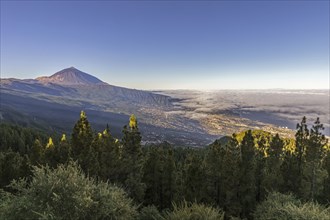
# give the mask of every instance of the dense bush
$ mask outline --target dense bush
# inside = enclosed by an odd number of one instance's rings
[[[136,208],[132,204],[132,200],[128,198],[123,190],[117,187],[104,182],[97,182],[90,178],[85,176],[79,167],[74,163],[70,163],[66,166],[60,165],[55,169],[50,169],[48,166],[44,167],[34,167],[32,180],[29,182],[25,179],[21,179],[17,181],[13,181],[10,186],[17,193],[13,194],[2,191],[0,206],[0,219],[126,219],[132,219],[136,217],[137,213]]]
[[[266,200],[258,205],[254,214],[255,219],[259,220],[268,219],[272,219],[283,220],[291,219],[312,220],[330,220],[330,209],[316,203],[312,202],[303,203],[292,195],[291,194],[287,195],[282,194],[278,193],[272,193],[268,195]]]
[[[159,212],[157,208],[153,205],[149,206],[147,206],[142,208],[140,212],[139,219],[142,220],[156,220],[163,219],[162,215]]]
[[[220,210],[203,204],[191,203],[184,202],[179,205],[179,206],[174,204],[173,207],[173,211],[171,212],[167,212],[165,215],[165,219],[168,220],[220,220],[224,219],[224,212]]]

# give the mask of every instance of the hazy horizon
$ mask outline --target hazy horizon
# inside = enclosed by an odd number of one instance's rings
[[[75,1],[71,2],[11,1],[1,1],[1,78],[35,78],[41,76],[48,76],[67,67],[73,66],[110,84],[124,87],[147,90],[173,90],[177,89],[202,90],[289,89],[329,89],[329,1],[290,1],[268,2],[254,1],[248,2],[208,1],[152,2],[148,1],[136,2],[127,1],[99,2]]]
[[[151,89],[145,88],[138,88],[125,86],[128,88],[145,90],[148,91],[155,91],[153,92],[162,91],[186,91],[184,90],[191,91],[211,92],[216,91],[223,91],[221,90],[228,91],[256,91],[260,90],[261,91],[290,91],[315,91],[315,90],[319,91],[323,91],[325,90],[330,91],[330,88],[216,88],[210,89],[204,88],[206,89],[190,88],[149,88]],[[39,74],[35,77],[27,78],[22,78],[24,80],[31,79],[35,79],[39,77],[50,76],[56,73],[55,71],[53,74]],[[96,77],[102,81],[111,85],[115,85],[111,82],[109,82],[102,80],[103,79],[97,77],[97,75],[91,74]],[[0,77],[2,79],[19,79],[21,78],[10,77]],[[116,85],[114,86],[125,87],[120,85]],[[68,68],[76,68],[72,66]],[[91,73],[86,73],[89,74]]]

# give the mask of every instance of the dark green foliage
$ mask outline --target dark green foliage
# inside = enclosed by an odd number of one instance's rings
[[[309,134],[309,132],[306,121],[308,120],[304,116],[300,124],[297,124],[297,131],[295,135],[296,140],[295,159],[296,160],[294,165],[293,165],[295,169],[293,173],[296,179],[293,184],[293,191],[294,189],[296,194],[302,194],[302,189],[300,188],[302,183],[303,175],[303,169],[304,157],[306,152],[306,148],[308,144]]]
[[[57,163],[55,156],[55,148],[56,148],[51,137],[50,137],[48,141],[48,142],[44,148],[44,160],[45,164],[49,165],[51,167],[56,167]]]
[[[138,124],[136,119],[134,115],[132,115],[129,122],[129,126],[124,126],[123,132],[122,145],[121,162],[120,160],[121,168],[120,166],[121,172],[119,181],[124,184],[125,187],[127,187],[130,197],[131,195],[137,202],[142,202],[144,197],[145,184],[142,182],[143,172],[143,160],[144,160],[142,152],[141,140],[142,138],[138,128]]]
[[[265,177],[263,181],[264,186],[267,192],[268,191],[279,191],[281,186],[283,185],[283,178],[281,174],[281,168],[284,157],[283,153],[284,147],[284,141],[280,138],[278,134],[276,134],[273,138],[270,143],[270,145],[267,151],[268,158],[266,159],[265,168]]]
[[[203,157],[198,150],[188,150],[187,158],[185,160],[183,169],[182,173],[183,183],[183,193],[184,197],[188,202],[192,202],[196,201],[199,202],[203,202],[206,200],[205,183],[205,176],[206,178],[205,170],[205,166],[203,162]]]
[[[26,177],[30,175],[28,162],[28,158],[25,156],[21,156],[19,153],[9,150],[4,152],[0,152],[0,189],[8,186],[11,181],[22,177]]]
[[[239,185],[239,197],[242,209],[241,217],[249,217],[252,210],[254,209],[256,201],[256,191],[255,168],[256,164],[255,157],[255,148],[254,139],[250,130],[246,132],[246,133],[242,141],[241,146],[241,160]]]
[[[135,115],[130,117],[129,124],[123,128],[123,138],[119,140],[112,136],[108,127],[102,132],[94,134],[83,111],[80,118],[74,127],[71,139],[50,137],[32,130],[15,126],[1,125],[0,147],[0,187],[7,192],[2,194],[0,208],[3,213],[0,219],[8,216],[13,209],[18,210],[12,218],[17,217],[48,219],[56,218],[83,219],[112,218],[103,213],[114,213],[127,218],[134,217],[142,219],[204,219],[223,218],[230,219],[239,217],[251,219],[257,204],[271,204],[269,198],[263,203],[269,192],[289,192],[306,201],[310,199],[329,205],[330,191],[330,163],[329,144],[322,133],[323,127],[318,118],[311,130],[307,130],[306,117],[297,128],[296,139],[283,139],[260,130],[250,131],[219,139],[206,148],[187,148],[173,147],[169,143],[153,144],[149,146],[141,146],[141,136]],[[290,202],[291,211],[297,216],[320,212],[324,209],[315,208],[309,203],[293,206]],[[123,191],[104,182],[115,184],[123,188],[139,207],[141,215],[137,216],[134,206],[132,212],[132,201],[123,199],[123,203],[112,203],[115,199],[125,197]],[[33,177],[39,176],[38,182],[43,182],[44,186],[35,183],[31,174],[31,165],[35,165]],[[84,175],[79,168],[76,175],[71,161],[75,161],[82,168]],[[10,182],[26,176],[27,180],[15,181],[10,188],[6,187]],[[117,205],[124,208],[122,213],[119,208],[109,210],[108,206],[113,207]],[[273,212],[268,205],[265,212]],[[173,207],[172,203],[181,204]],[[300,207],[308,207],[307,211]],[[11,139],[11,134],[16,140]],[[30,205],[26,205],[28,200]],[[63,207],[59,207],[60,202]]]
[[[66,166],[61,165],[53,170],[48,167],[34,167],[32,181],[28,182],[24,179],[12,182],[11,187],[16,191],[14,194],[1,192],[3,197],[0,206],[0,219],[124,219],[134,219],[137,214],[136,209],[132,204],[131,200],[127,198],[125,192],[121,189],[103,182],[95,182],[93,179],[87,178],[76,164],[71,163]]]
[[[165,147],[164,152],[164,164],[163,175],[164,177],[162,182],[163,186],[162,188],[163,196],[163,205],[162,209],[167,208],[169,208],[172,202],[175,201],[175,195],[177,191],[177,185],[176,187],[177,182],[177,178],[176,167],[174,159],[174,152],[173,147],[169,145],[168,147]]]
[[[225,164],[224,165],[225,160],[224,159],[226,150],[224,145],[223,147],[220,142],[216,141],[210,147],[206,156],[206,161],[205,159],[206,167],[206,171],[208,183],[206,183],[209,191],[208,193],[208,197],[211,197],[211,201],[210,202],[215,204],[218,206],[223,207],[225,202],[224,177],[225,177],[223,172]]]
[[[145,184],[146,188],[144,200],[144,204],[151,205],[153,204],[159,206],[160,209],[169,208],[171,207],[171,203],[174,199],[174,196],[177,190],[176,183],[176,168],[174,158],[173,148],[168,144],[165,143],[158,146],[152,146],[148,147],[147,157],[144,166],[144,170],[143,183]]]
[[[164,168],[163,165],[162,161],[160,161],[160,157],[162,157],[162,149],[154,146],[153,146],[148,149],[146,161],[144,167],[144,171],[143,182],[145,183],[146,187],[144,201],[146,205],[156,204],[162,206],[162,200],[161,202],[162,192],[161,188],[162,186],[162,172]]]
[[[5,151],[9,149],[9,148],[16,152],[20,153],[21,154],[25,154],[30,150],[34,143],[36,139],[40,140],[41,142],[46,141],[47,137],[47,135],[41,132],[34,129],[26,128],[15,125],[10,125],[1,123],[0,126],[0,151]]]
[[[296,155],[293,153],[286,151],[283,155],[283,159],[282,163],[280,167],[280,174],[283,180],[283,183],[281,187],[280,186],[280,191],[283,192],[287,193],[292,192],[297,193],[297,191],[298,191],[296,187],[298,187],[296,176],[298,172],[297,171],[297,162]]]
[[[82,169],[87,173],[92,176],[98,176],[100,167],[99,163],[98,158],[99,151],[95,150],[95,145],[92,145],[95,138],[91,126],[84,111],[81,111],[80,115],[80,119],[75,123],[71,137],[71,155],[74,160],[77,160]]]
[[[256,151],[256,158],[255,176],[256,194],[256,201],[259,202],[264,199],[264,198],[266,194],[266,190],[265,188],[264,181],[266,174],[266,150],[267,148],[266,143],[266,138],[265,140],[262,136],[257,142],[258,147]]]
[[[121,146],[118,140],[113,138],[108,130],[107,128],[92,145],[98,145],[93,148],[99,152],[98,156],[98,160],[100,168],[99,175],[102,179],[111,181],[112,182],[119,182],[121,170],[120,169],[121,163],[120,159],[121,155]]]
[[[229,139],[229,140],[226,146],[225,154],[223,160],[223,184],[224,197],[225,197],[224,201],[225,201],[223,208],[225,212],[226,216],[237,216],[241,212],[241,208],[239,198],[239,190],[240,184],[239,180],[240,176],[240,163],[241,165],[240,156],[240,148],[237,140],[235,134]]]
[[[329,174],[323,165],[325,158],[329,152],[327,140],[322,133],[323,127],[318,118],[309,132],[306,122],[306,118],[304,117],[301,123],[297,125],[296,140],[296,150],[291,154],[287,152],[285,155],[283,164],[281,168],[284,181],[283,191],[289,192],[293,192],[300,197],[306,199],[324,198],[325,196],[321,194],[325,192],[323,188],[326,187],[325,181]]]
[[[81,111],[80,118],[76,123],[74,126],[71,137],[72,155],[73,158],[78,160],[82,168],[86,171],[89,165],[89,159],[90,147],[92,143],[93,139],[93,133],[91,127],[89,123],[86,115],[84,111]]]
[[[35,165],[42,164],[44,160],[44,156],[45,150],[44,146],[42,144],[39,139],[36,139],[33,144],[31,149],[30,150],[29,155],[31,162],[31,164]]]
[[[241,154],[239,145],[237,140],[235,134],[231,137],[228,137],[226,142],[215,141],[209,148],[205,158],[207,178],[207,192],[210,199],[209,203],[214,204],[226,211],[226,216],[233,215],[238,215],[241,211],[241,207],[239,197],[238,198],[240,183],[239,185],[240,165],[240,154]]]
[[[326,177],[323,181],[323,192],[321,197],[320,198],[321,201],[325,204],[330,204],[330,155],[329,150],[324,160],[323,165],[323,169],[327,171],[327,179]]]
[[[163,217],[158,210],[154,205],[150,205],[152,206],[146,206],[141,209],[139,217],[139,220],[158,220],[163,219]]]
[[[56,161],[56,164],[63,164],[67,163],[70,159],[71,153],[71,146],[67,139],[62,137],[62,138],[58,145],[54,148],[54,152],[53,156],[55,161]]]
[[[306,146],[306,162],[304,163],[303,178],[304,176],[303,182],[302,191],[305,198],[308,198],[314,200],[315,198],[320,196],[323,190],[323,183],[324,179],[326,179],[328,174],[326,170],[322,169],[322,163],[324,158],[326,154],[326,147],[328,142],[324,135],[322,134],[322,130],[324,130],[323,124],[320,123],[319,119],[318,117],[310,131],[310,135],[308,144]]]

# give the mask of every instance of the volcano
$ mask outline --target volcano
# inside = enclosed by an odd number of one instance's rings
[[[73,67],[71,67],[62,70],[48,77],[49,76],[44,76],[36,78],[37,81],[44,84],[50,83],[62,85],[104,85],[108,84],[95,77],[91,75],[81,71]]]

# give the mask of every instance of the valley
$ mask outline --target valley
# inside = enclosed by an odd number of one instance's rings
[[[226,90],[204,91],[187,91],[183,90],[169,91],[156,91],[160,94],[171,96],[174,101],[173,105],[177,107],[177,111],[172,111],[171,114],[178,114],[191,119],[199,121],[201,125],[208,133],[216,135],[228,134],[249,129],[262,129],[273,133],[278,133],[284,136],[292,137],[293,133],[292,131],[296,129],[296,124],[301,120],[302,116],[306,116],[309,122],[312,123],[319,117],[325,128],[324,132],[328,137],[330,134],[330,96],[329,90],[278,90]]]
[[[0,100],[1,122],[9,122],[48,130],[57,133],[71,133],[71,125],[77,120],[77,116],[82,109],[86,112],[96,131],[103,130],[108,123],[114,136],[120,138],[123,125],[127,124],[129,115],[136,114],[143,137],[143,143],[152,143],[166,141],[177,146],[204,146],[222,136],[250,129],[261,129],[274,134],[278,133],[285,137],[293,137],[295,126],[304,115],[312,122],[319,116],[326,129],[325,134],[329,137],[329,91],[325,90],[306,91],[286,90],[229,90],[207,91],[183,90],[151,91],[145,91],[114,86],[104,82],[91,75],[71,67],[60,71],[49,77],[39,77],[35,79],[22,80],[18,79],[1,79],[1,93]]]

